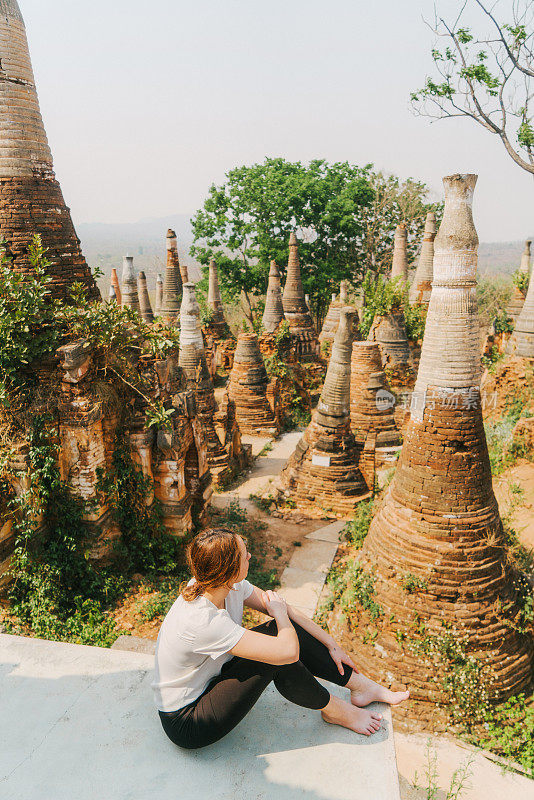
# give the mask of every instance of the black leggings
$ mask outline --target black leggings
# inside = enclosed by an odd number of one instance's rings
[[[300,661],[285,665],[272,665],[235,656],[222,667],[221,674],[212,680],[207,688],[199,698],[187,706],[174,712],[159,712],[164,731],[173,742],[183,748],[194,749],[209,745],[219,740],[237,726],[250,710],[271,681],[286,699],[300,706],[313,709],[322,709],[329,703],[330,695],[326,688],[319,683],[314,676],[322,678],[340,686],[346,686],[352,674],[352,669],[344,664],[344,674],[341,675],[327,648],[297,624],[293,623],[300,644]],[[258,632],[270,635],[277,635],[277,625],[273,620],[253,628]]]

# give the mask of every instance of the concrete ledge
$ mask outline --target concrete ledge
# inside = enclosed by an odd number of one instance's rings
[[[5,800],[167,800],[216,797],[220,800],[341,800],[399,800],[399,794],[390,711],[383,707],[384,729],[369,738],[323,723],[317,713],[289,704],[273,688],[266,691],[244,721],[221,742],[199,751],[182,751],[166,739],[152,705],[150,686],[153,657],[145,654],[64,644],[1,634],[0,695],[2,699],[0,767],[0,796]],[[345,695],[347,691],[332,687],[332,691]]]

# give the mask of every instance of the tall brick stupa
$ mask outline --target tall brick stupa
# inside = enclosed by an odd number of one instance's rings
[[[179,325],[180,317],[180,310],[182,298],[182,280],[178,252],[176,233],[172,229],[168,229],[166,240],[167,246],[167,261],[162,290],[161,305],[159,310],[159,314],[163,322],[168,325]]]
[[[431,292],[433,275],[434,243],[436,232],[436,221],[434,212],[429,212],[426,217],[424,233],[419,257],[413,281],[410,288],[409,297],[410,303],[414,305],[428,306]]]
[[[531,274],[527,294],[520,313],[517,319],[511,341],[511,346],[516,345],[515,355],[531,359],[534,359],[534,280]]]
[[[298,242],[295,232],[290,234],[289,245],[289,256],[286,280],[282,298],[284,313],[285,317],[289,324],[291,335],[297,358],[304,362],[316,361],[318,353],[318,340],[314,325],[306,302],[302,283],[298,250]]]
[[[407,239],[407,229],[405,223],[400,223],[396,228],[394,238],[394,247],[391,272],[390,276],[392,280],[397,278],[407,282],[408,276]]]
[[[54,297],[64,299],[68,297],[70,286],[75,282],[81,282],[87,289],[89,299],[100,299],[100,293],[80,248],[80,244],[53,168],[53,161],[41,115],[28,46],[24,23],[17,0],[0,0],[0,235],[6,240],[8,253],[13,259],[13,267],[18,273],[32,272],[28,256],[28,247],[34,234],[40,234],[50,265],[46,270],[52,279],[51,292]]]
[[[267,333],[274,333],[284,318],[284,307],[283,309],[280,275],[276,261],[272,260],[270,264],[270,268],[264,313],[262,319],[262,323],[263,327]]]
[[[359,466],[361,450],[351,430],[350,415],[350,393],[351,359],[353,337],[352,326],[355,310],[349,307],[341,310],[340,319],[325,380],[318,405],[307,428],[281,474],[281,485],[285,496],[293,501],[298,508],[309,514],[331,515],[345,519],[352,514],[358,501],[370,495]]]
[[[522,310],[525,302],[526,294],[522,291],[514,283],[512,293],[507,311],[508,315],[516,325]],[[518,272],[528,274],[530,273],[531,249],[531,240],[526,240],[519,267]]]
[[[381,507],[372,522],[361,555],[361,564],[374,575],[374,599],[383,611],[371,644],[362,643],[358,661],[376,677],[390,681],[394,674],[411,687],[411,698],[418,702],[405,713],[432,719],[437,703],[450,701],[450,666],[439,643],[450,637],[462,642],[467,654],[481,664],[487,677],[489,699],[504,698],[526,687],[531,679],[532,637],[521,630],[521,608],[517,595],[518,578],[506,556],[506,539],[494,492],[481,410],[479,324],[476,301],[477,237],[471,211],[476,175],[455,175],[445,178],[445,208],[443,220],[435,241],[434,278],[417,381],[409,421],[397,470]]]
[[[219,338],[226,338],[228,334],[228,326],[224,314],[224,309],[220,290],[217,263],[212,259],[209,264],[209,279],[207,303],[212,312],[212,316],[209,324],[210,332]]]

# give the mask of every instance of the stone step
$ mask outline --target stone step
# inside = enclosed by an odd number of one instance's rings
[[[243,721],[220,742],[199,751],[181,751],[165,737],[153,707],[150,687],[153,657],[147,654],[67,644],[0,634],[0,696],[2,700],[0,767],[1,796],[9,800],[60,800],[108,798],[115,800],[173,800],[188,797],[228,800],[272,800],[400,800],[390,711],[385,707],[380,709],[384,716],[383,730],[368,738],[322,722],[318,713],[289,704],[270,687]],[[331,689],[344,696],[347,690]]]

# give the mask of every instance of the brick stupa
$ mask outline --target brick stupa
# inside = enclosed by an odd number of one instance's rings
[[[431,292],[433,276],[434,244],[436,233],[436,221],[434,212],[428,212],[426,219],[421,249],[415,273],[409,294],[410,304],[428,307]]]
[[[359,467],[361,449],[356,442],[350,426],[350,383],[354,309],[346,308],[341,311],[340,319],[325,380],[318,405],[306,430],[281,474],[281,485],[285,496],[295,502],[298,508],[314,516],[331,515],[342,518],[350,516],[358,502],[370,494]]]
[[[285,318],[288,322],[297,359],[304,362],[311,362],[317,359],[319,345],[314,325],[305,298],[301,276],[297,238],[295,233],[291,233],[289,243],[289,256],[286,280],[282,298]]]
[[[6,242],[8,255],[13,256],[13,270],[21,273],[32,272],[28,254],[28,246],[36,233],[40,235],[50,264],[46,269],[52,280],[50,288],[54,297],[65,299],[73,282],[79,282],[85,286],[90,300],[100,299],[100,293],[80,248],[80,244],[53,169],[53,162],[40,111],[23,19],[16,0],[1,0],[0,5],[0,40],[1,44],[0,75],[0,232]]]
[[[269,402],[268,398],[269,380],[259,346],[256,334],[252,333],[239,333],[238,340],[228,386],[228,395],[235,405],[237,422],[242,433],[263,436],[276,436],[279,432],[279,425],[276,415],[276,410]]]
[[[360,466],[368,485],[373,486],[376,469],[394,462],[398,451],[403,441],[395,420],[395,396],[391,393],[383,367],[378,343],[357,341],[353,343],[351,366],[351,387],[350,398],[351,426],[357,442],[363,449]]]
[[[176,233],[169,228],[166,239],[167,245],[167,260],[162,292],[161,306],[159,314],[163,322],[167,325],[172,325],[179,324],[180,318],[180,310],[182,299],[182,280],[178,253]]]
[[[477,238],[471,208],[476,175],[455,175],[445,178],[445,212],[435,244],[434,280],[411,415],[397,470],[384,501],[372,523],[361,554],[361,564],[372,571],[374,584],[373,600],[383,609],[372,640],[358,649],[359,662],[373,677],[389,682],[394,674],[411,686],[411,704],[398,714],[410,714],[430,721],[436,712],[435,703],[449,700],[444,682],[447,668],[440,659],[438,643],[433,658],[417,650],[417,641],[450,636],[463,639],[468,653],[480,660],[491,673],[489,698],[505,697],[526,687],[531,679],[532,638],[513,629],[520,625],[513,570],[506,558],[506,540],[495,497],[481,411],[479,325],[476,302]],[[414,589],[409,595],[406,581],[410,580]]]
[[[340,291],[339,296],[332,294],[331,302],[324,320],[319,339],[322,346],[324,342],[333,342],[338,328],[341,310],[348,305],[348,290],[346,281],[342,281],[340,285]],[[357,330],[358,320],[354,321],[354,330]]]
[[[183,287],[183,296],[180,315],[180,342],[179,365],[184,371],[188,388],[194,391],[196,400],[196,421],[206,448],[208,462],[215,484],[223,484],[241,465],[230,457],[228,450],[217,434],[215,424],[218,411],[212,379],[207,366],[203,339],[200,324],[200,311],[193,283],[186,283]],[[234,423],[232,435],[227,438],[232,443],[232,452],[238,462],[240,456],[240,440],[238,426]]]
[[[408,275],[407,240],[407,229],[405,223],[400,223],[396,228],[394,238],[394,246],[391,271],[390,276],[391,279],[399,279],[402,281],[408,281]]]
[[[267,333],[274,333],[277,329],[284,318],[284,311],[282,299],[282,294],[279,270],[276,261],[272,260],[270,264],[270,268],[264,313],[262,319],[262,326]]]
[[[215,261],[211,260],[209,266],[209,278],[207,303],[211,311],[211,318],[208,325],[211,335],[216,338],[223,339],[227,338],[229,332],[227,323],[224,314],[224,310],[219,286],[218,269]]]
[[[115,293],[116,301],[120,307],[122,304],[122,294],[120,288],[120,283],[118,277],[116,268],[112,268],[111,272],[111,276],[110,285],[114,289]]]
[[[375,316],[369,333],[368,341],[377,342],[380,348],[382,359],[384,366],[398,373],[400,379],[403,372],[409,377],[412,372],[410,349],[406,331],[406,326],[404,312],[400,307],[383,316]]]
[[[126,255],[123,259],[122,284],[121,290],[122,300],[122,307],[129,307],[140,313],[140,308],[137,284],[137,279],[135,273],[133,261],[133,257]]]
[[[140,314],[144,322],[151,324],[154,322],[154,316],[148,292],[147,281],[146,276],[144,271],[140,271],[137,280],[137,287],[140,310]]]
[[[513,321],[515,326],[522,311],[526,296],[514,283],[512,290],[512,294],[507,311],[508,315]],[[531,240],[526,240],[524,251],[523,251],[519,268],[519,273],[530,274],[531,245]]]
[[[527,294],[523,306],[515,324],[515,329],[511,339],[512,348],[515,344],[515,356],[534,359],[534,285],[533,272],[530,279]]]
[[[162,304],[163,294],[163,276],[159,272],[156,279],[155,300],[155,315],[160,316]]]

